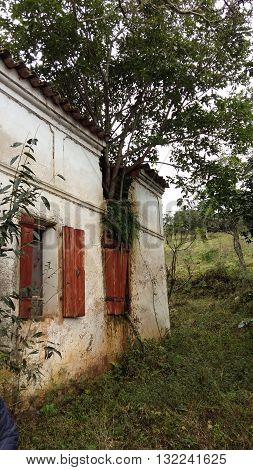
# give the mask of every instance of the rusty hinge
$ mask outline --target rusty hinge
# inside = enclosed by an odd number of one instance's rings
[[[106,296],[105,299],[106,301],[121,302],[125,301],[125,297],[114,297]]]

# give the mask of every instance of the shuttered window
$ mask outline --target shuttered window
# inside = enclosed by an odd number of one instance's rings
[[[107,313],[111,315],[118,315],[123,314],[126,310],[127,279],[128,259],[129,254],[127,250],[123,248],[119,249],[115,249],[105,248],[105,277],[106,297]]]
[[[63,317],[79,317],[85,315],[85,281],[84,258],[84,231],[65,226],[63,229]]]
[[[42,232],[36,224],[33,218],[25,214],[23,214],[21,218],[21,248],[22,254],[20,258],[20,291],[19,316],[23,318],[36,317],[40,316],[42,313]]]

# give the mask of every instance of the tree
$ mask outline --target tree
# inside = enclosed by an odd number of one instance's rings
[[[248,164],[237,157],[221,158],[219,162],[214,162],[212,166],[212,173],[209,178],[204,187],[198,191],[198,196],[200,200],[199,208],[202,212],[208,230],[226,232],[233,236],[233,246],[242,269],[246,271],[246,266],[240,240],[240,233],[247,232],[248,224],[248,219],[249,202],[253,203],[252,192],[245,190],[245,180],[247,173]]]
[[[242,215],[246,226],[246,230],[242,233],[248,243],[252,243],[253,231],[253,158],[251,155],[250,157],[245,165],[245,170],[243,184],[243,190],[244,190],[243,194],[242,209]]]
[[[106,134],[106,145],[102,161],[104,195],[108,199],[122,199],[125,178],[144,161],[156,162],[158,145],[169,145],[173,147],[170,164],[182,170],[198,173],[209,158],[219,154],[225,142],[233,149],[244,151],[252,138],[251,99],[246,93],[237,94],[238,85],[246,85],[252,64],[249,60],[250,46],[249,36],[252,13],[248,4],[239,0],[228,0],[221,2],[206,0],[200,2],[181,0],[117,0],[19,0],[1,1],[1,42],[34,66],[36,70],[59,87],[83,112],[86,120],[91,119],[95,126],[103,128]],[[222,92],[230,85],[230,96],[225,98]]]
[[[168,300],[170,301],[176,282],[177,267],[178,257],[180,252],[189,250],[195,241],[198,235],[202,238],[205,238],[205,232],[202,215],[197,209],[185,209],[183,210],[179,210],[174,214],[167,213],[164,219],[164,232],[166,244],[169,248],[171,252],[171,259],[170,266],[167,270],[168,288]],[[189,280],[191,279],[192,274],[190,265],[188,268]]]

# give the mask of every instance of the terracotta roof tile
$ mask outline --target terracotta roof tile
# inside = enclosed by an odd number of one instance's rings
[[[13,69],[15,68],[20,78],[29,81],[33,88],[38,88],[43,95],[44,96],[52,101],[55,105],[60,107],[66,114],[70,115],[72,119],[76,121],[83,127],[87,129],[92,133],[101,139],[105,139],[106,137],[104,130],[98,126],[86,116],[78,109],[72,105],[70,101],[66,98],[61,96],[59,92],[52,87],[50,83],[40,79],[38,75],[27,67],[23,61],[15,61],[8,50],[4,49],[0,49],[0,58],[8,69]]]
[[[158,173],[155,169],[152,169],[148,163],[143,163],[139,165],[139,167],[134,170],[129,174],[134,177],[138,177],[141,171],[143,170],[149,178],[153,181],[159,186],[164,189],[168,188],[168,184],[166,180],[161,176]]]

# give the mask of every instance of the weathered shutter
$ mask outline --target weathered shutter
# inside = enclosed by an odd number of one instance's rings
[[[34,219],[26,215],[22,215],[21,220],[21,246],[22,254],[20,258],[20,291],[22,297],[22,291],[25,289],[31,288],[32,280],[33,258],[33,247],[29,245],[33,241]],[[19,316],[22,318],[30,318],[31,314],[32,303],[31,298],[21,298],[19,304]]]
[[[127,277],[128,259],[128,252],[125,248],[117,249],[105,248],[105,279],[106,297],[107,313],[109,314],[116,315],[123,314],[125,310],[126,292]]]
[[[76,312],[76,316],[81,316],[85,315],[85,281],[84,258],[84,230],[75,229],[75,266],[76,264],[75,270],[76,276],[75,280],[76,290],[76,306],[75,308]]]
[[[84,259],[84,231],[65,226],[63,229],[63,317],[79,317],[85,315],[85,282]]]

